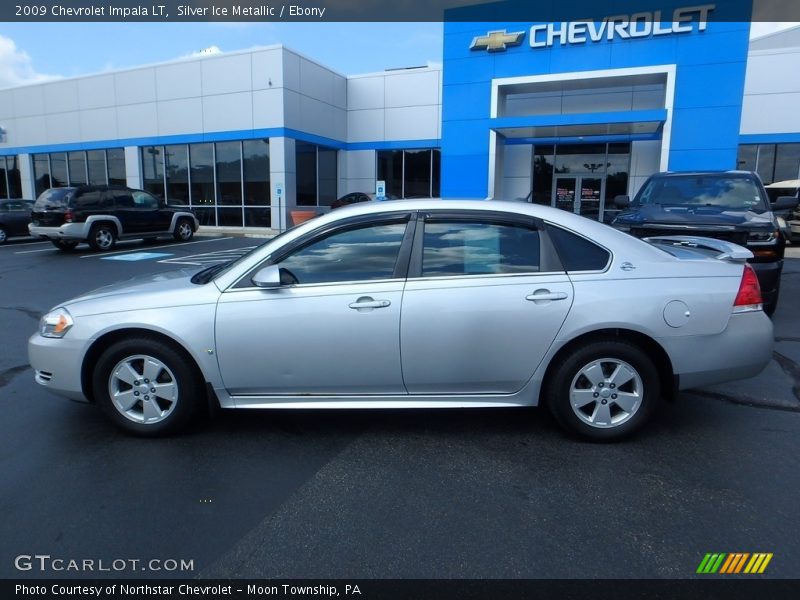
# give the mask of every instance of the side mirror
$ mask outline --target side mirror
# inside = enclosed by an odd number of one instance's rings
[[[627,209],[630,205],[630,197],[627,195],[617,195],[614,199],[614,204],[616,208],[623,210]]]
[[[798,205],[798,198],[791,196],[783,196],[778,198],[777,198],[775,202],[771,203],[771,209],[774,211],[791,210],[795,209]]]
[[[281,286],[280,268],[276,265],[269,265],[258,270],[251,280],[256,287],[263,288],[277,288]]]

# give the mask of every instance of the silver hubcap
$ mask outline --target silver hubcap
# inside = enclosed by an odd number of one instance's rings
[[[191,228],[188,223],[184,222],[180,224],[178,229],[179,233],[179,237],[182,239],[187,239],[191,236],[192,232]]]
[[[584,422],[596,428],[609,428],[618,426],[630,419],[640,407],[643,394],[643,384],[638,372],[629,364],[616,358],[603,358],[592,362],[584,366],[573,379],[570,388],[570,403],[574,413]]]
[[[0,243],[2,243],[6,241],[7,235],[4,229],[0,228]]]
[[[171,414],[176,405],[179,391],[176,379],[170,369],[161,361],[153,357],[145,355],[136,355],[125,358],[114,367],[109,378],[108,386],[109,394],[114,406],[123,416],[137,423],[152,424],[163,420]]]
[[[98,246],[102,248],[106,248],[110,247],[113,242],[113,236],[109,230],[105,229],[102,229],[97,232],[95,236],[95,240]]]

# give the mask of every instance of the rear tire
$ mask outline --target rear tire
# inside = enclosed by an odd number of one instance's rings
[[[205,401],[205,395],[199,377],[186,356],[163,342],[146,338],[135,338],[115,343],[103,352],[94,369],[92,385],[95,400],[112,422],[126,431],[140,436],[151,437],[175,433],[185,428],[194,418]]]
[[[545,400],[558,423],[568,431],[586,440],[607,442],[619,440],[634,433],[648,420],[654,409],[660,395],[659,376],[654,363],[640,348],[626,341],[610,338],[595,341],[570,353],[551,375],[545,389]]]
[[[91,248],[96,251],[110,251],[114,246],[116,242],[116,230],[113,224],[107,223],[100,223],[92,226],[89,236],[88,241]]]
[[[173,235],[175,240],[181,242],[186,242],[191,240],[194,234],[193,226],[189,219],[182,218],[177,221],[174,233]]]
[[[78,243],[77,241],[65,240],[51,240],[51,243],[58,249],[65,252],[69,252],[73,251],[77,247]]]
[[[7,242],[8,236],[6,231],[4,227],[0,227],[0,245],[1,245]]]

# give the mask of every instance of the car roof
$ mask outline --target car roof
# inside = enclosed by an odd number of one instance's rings
[[[754,176],[754,173],[749,171],[733,170],[729,170],[727,171],[689,171],[675,172],[671,171],[656,173],[651,176],[652,178],[661,177],[693,177],[702,176],[704,177],[719,176],[750,177]]]

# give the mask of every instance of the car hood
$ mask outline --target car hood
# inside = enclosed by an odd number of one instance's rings
[[[766,228],[774,226],[772,212],[758,213],[750,211],[727,210],[708,206],[694,206],[644,205],[621,213],[615,218],[615,223],[633,226],[668,225],[678,225],[690,227],[707,227],[725,229],[735,229],[748,230]]]
[[[184,269],[137,277],[118,283],[102,287],[72,299],[62,304],[75,316],[117,311],[140,310],[171,306],[192,305],[215,301],[219,294],[219,290],[213,282],[204,285],[192,284],[191,276],[199,271],[195,269]]]

